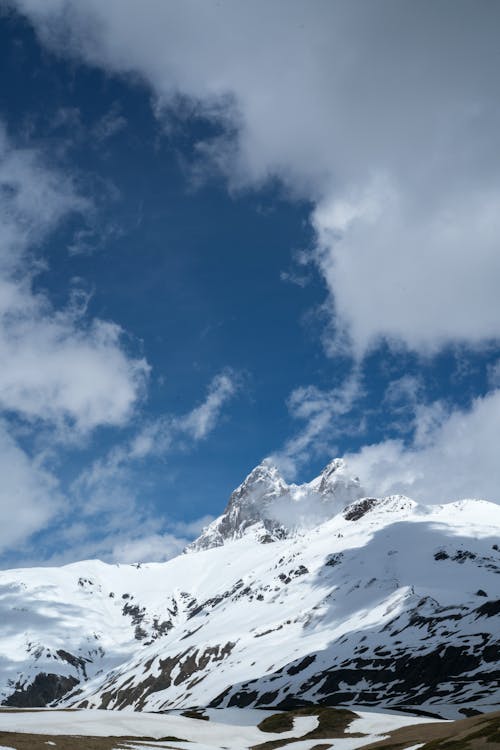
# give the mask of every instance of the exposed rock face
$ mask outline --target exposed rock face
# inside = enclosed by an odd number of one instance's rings
[[[188,547],[188,551],[197,551],[223,545],[225,541],[241,537],[249,527],[259,524],[262,531],[268,532],[272,537],[281,538],[286,535],[286,531],[276,518],[272,517],[272,507],[275,501],[286,495],[288,491],[288,486],[279,474],[278,469],[268,462],[263,462],[255,468],[232,494],[228,504],[223,514],[205,529],[201,536]]]
[[[358,479],[350,475],[343,459],[334,459],[314,481],[302,485],[286,484],[276,467],[266,460],[256,467],[232,494],[224,513],[205,529],[201,536],[187,548],[189,552],[212,548],[241,537],[252,526],[259,541],[266,542],[285,538],[299,529],[309,528],[331,518],[349,504],[363,496],[363,490]]]
[[[368,497],[342,461],[334,461],[311,483],[289,486],[268,462],[258,466],[232,495],[224,514],[210,526],[188,552],[166,563],[116,567],[90,560],[61,568],[0,571],[0,701],[7,705],[30,706],[47,704],[156,710],[213,705],[291,706],[306,703],[411,706],[445,716],[491,708],[499,700],[500,584],[500,507],[478,499],[425,508],[404,496]]]
[[[44,707],[60,699],[70,691],[78,684],[78,680],[74,677],[70,676],[68,677],[56,674],[51,674],[39,673],[34,679],[32,683],[24,686],[18,685],[3,703],[4,706],[20,708],[29,708]]]

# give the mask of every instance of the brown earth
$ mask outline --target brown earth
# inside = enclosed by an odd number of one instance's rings
[[[441,722],[405,727],[391,732],[386,739],[370,743],[359,750],[401,750],[416,744],[425,743],[420,750],[500,750],[500,711],[491,713],[484,714],[465,719],[452,722]]]
[[[175,750],[174,746],[163,743],[184,741],[179,738],[167,737],[160,740],[150,740],[144,737],[135,738],[125,737],[82,737],[57,735],[53,736],[47,735],[37,735],[20,733],[0,732],[0,745],[17,750],[60,750],[129,750],[132,745],[137,745],[142,741],[164,750]]]
[[[416,744],[425,743],[421,750],[500,750],[500,711],[451,722],[439,722],[409,726],[390,732],[385,739],[363,745],[359,750],[402,750]],[[259,725],[260,730],[277,732],[290,730],[294,716],[318,715],[318,727],[300,738],[268,741],[254,746],[251,750],[275,750],[282,747],[289,747],[293,750],[293,743],[307,739],[333,739],[362,736],[349,733],[349,724],[356,717],[351,711],[332,709],[322,709],[307,707],[269,716]],[[333,746],[320,744],[314,747],[322,750]]]

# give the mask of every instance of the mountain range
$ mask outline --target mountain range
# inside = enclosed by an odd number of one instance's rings
[[[273,465],[266,461],[255,468],[231,496],[225,511],[181,555],[164,563],[108,564],[93,559],[55,568],[26,568],[0,572],[0,704],[15,707],[56,706],[148,710],[238,706],[290,708],[308,704],[372,706],[413,710],[444,717],[458,717],[495,709],[500,699],[500,550],[500,505],[476,498],[425,506],[401,495],[371,497],[341,459],[335,459],[312,481],[303,485],[287,484]]]

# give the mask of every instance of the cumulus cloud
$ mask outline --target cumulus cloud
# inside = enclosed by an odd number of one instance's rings
[[[149,369],[144,361],[130,359],[120,344],[122,332],[117,324],[96,320],[87,325],[82,321],[76,321],[71,313],[48,310],[44,302],[38,305],[39,300],[27,299],[35,303],[31,309],[24,308],[14,315],[12,306],[0,322],[0,354],[3,364],[0,373],[0,408],[6,411],[14,411],[29,420],[40,419],[62,428],[67,424],[73,431],[85,433],[100,425],[122,425],[127,421],[144,384]]]
[[[500,277],[500,189],[465,188],[458,193],[451,187],[431,205],[420,206],[418,195],[410,194],[405,186],[394,187],[379,179],[347,198],[321,202],[313,215],[318,237],[318,259],[333,297],[335,310],[347,327],[349,337],[360,355],[383,339],[403,343],[416,350],[431,354],[451,341],[477,345],[486,340],[498,338],[500,333],[497,282]]]
[[[475,400],[469,409],[452,409],[440,401],[417,410],[415,417],[415,436],[408,445],[401,440],[387,440],[363,447],[359,452],[348,454],[346,458],[350,469],[359,476],[369,492],[379,496],[398,493],[405,494],[419,501],[432,504],[470,497],[475,497],[500,502],[500,468],[498,460],[498,426],[500,422],[500,390],[497,389]]]
[[[350,475],[359,477],[366,492],[376,496],[403,494],[423,503],[436,504],[464,498],[477,497],[500,503],[500,466],[498,462],[498,426],[500,422],[500,391],[498,387],[481,397],[475,398],[469,408],[459,408],[442,399],[425,404],[421,399],[422,383],[418,377],[406,376],[389,383],[383,401],[385,429],[406,437],[385,439],[344,454]],[[358,437],[367,433],[365,418],[377,419],[380,412],[372,408],[369,414],[359,406],[364,393],[359,375],[355,373],[339,387],[330,391],[323,391],[314,387],[300,388],[293,392],[289,405],[292,416],[304,424],[271,459],[291,480],[311,458],[330,459],[338,453],[335,441],[348,435]],[[492,376],[496,374],[493,366]]]
[[[119,0],[77,2],[73,0],[13,0],[12,4],[31,19],[44,42],[59,53],[73,55],[113,73],[139,75],[155,94],[155,111],[162,117],[181,103],[183,112],[202,114],[219,122],[220,135],[197,146],[197,153],[206,166],[224,172],[232,188],[260,184],[277,175],[292,193],[314,202],[312,218],[318,240],[315,257],[328,285],[336,321],[334,347],[347,338],[358,357],[383,338],[429,353],[451,340],[475,345],[500,335],[500,299],[496,292],[499,275],[499,167],[493,155],[500,147],[500,109],[497,92],[499,6],[489,3],[412,1],[367,3],[290,0],[286,2],[175,2]]]

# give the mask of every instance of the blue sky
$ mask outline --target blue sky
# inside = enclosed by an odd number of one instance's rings
[[[403,492],[425,502],[440,502],[473,495],[499,501],[500,333],[500,182],[495,157],[500,141],[495,8],[488,3],[421,3],[377,2],[377,13],[363,3],[160,3],[20,0],[3,4],[0,16],[0,301],[1,474],[8,476],[0,493],[4,519],[0,545],[3,565],[61,562],[96,556],[111,560],[163,559],[177,553],[210,517],[221,512],[231,491],[258,462],[270,455],[290,481],[309,481],[334,455],[345,455],[369,494]]]

